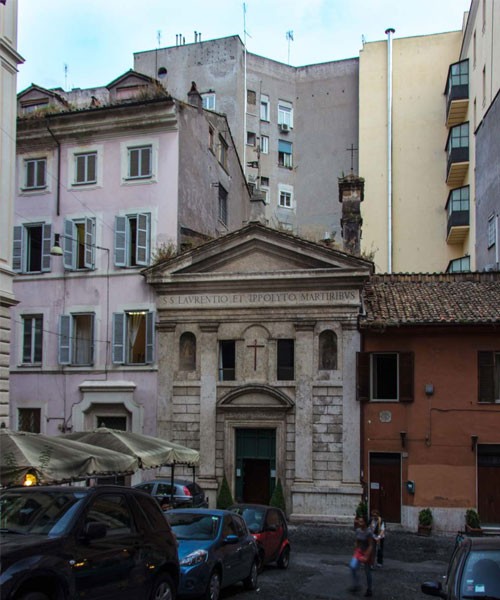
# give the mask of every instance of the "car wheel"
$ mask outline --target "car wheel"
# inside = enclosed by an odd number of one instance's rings
[[[221,586],[221,582],[219,573],[217,571],[213,571],[210,576],[209,582],[204,596],[205,600],[218,600],[220,594]]]
[[[283,549],[283,550],[278,559],[277,564],[279,568],[283,569],[287,569],[289,565],[290,559],[290,550],[289,546],[288,546]]]
[[[246,589],[251,590],[256,590],[258,583],[258,560],[253,562],[249,576],[243,580],[243,584]]]
[[[174,586],[172,581],[169,575],[165,574],[161,574],[155,581],[153,587],[150,598],[153,600],[175,600],[175,595]]]
[[[49,596],[41,592],[33,591],[32,592],[28,592],[24,594],[19,597],[19,600],[49,600]]]

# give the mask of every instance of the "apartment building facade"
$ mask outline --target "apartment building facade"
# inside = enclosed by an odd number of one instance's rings
[[[157,436],[158,403],[155,294],[141,274],[141,269],[187,246],[237,228],[248,218],[249,194],[225,118],[206,112],[199,106],[173,99],[149,77],[129,71],[104,88],[66,92],[32,86],[18,96],[17,172],[13,245],[14,290],[19,304],[11,310],[13,320],[10,371],[12,386],[10,413],[13,428],[56,434],[62,431],[91,429],[101,424]]]

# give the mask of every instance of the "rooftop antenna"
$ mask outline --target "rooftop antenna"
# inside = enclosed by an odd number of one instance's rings
[[[346,149],[346,151],[351,153],[351,175],[354,171],[354,153],[358,151],[358,148],[354,147],[354,144],[351,144],[351,147]]]
[[[294,41],[294,34],[292,30],[290,30],[286,32],[286,38],[288,42],[288,64],[290,64],[290,42],[293,41]]]
[[[68,65],[65,62],[64,64],[64,68],[65,86],[65,90],[69,89],[67,87]]]

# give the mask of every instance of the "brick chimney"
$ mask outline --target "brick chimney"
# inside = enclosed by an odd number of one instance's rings
[[[342,234],[344,251],[356,255],[360,255],[360,244],[362,228],[362,220],[360,206],[364,198],[364,179],[352,173],[339,179],[339,200],[342,204],[341,230]]]

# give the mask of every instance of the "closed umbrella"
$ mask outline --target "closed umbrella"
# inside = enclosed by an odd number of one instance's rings
[[[89,444],[123,453],[137,458],[140,468],[153,468],[167,465],[184,464],[194,466],[199,463],[199,452],[195,450],[167,440],[142,434],[103,427],[100,427],[92,431],[82,432],[74,432],[63,437],[67,439],[76,440]]]
[[[47,484],[83,480],[93,476],[128,474],[135,472],[139,466],[136,458],[127,454],[121,454],[105,448],[88,445],[78,441],[68,439],[62,436],[52,436],[4,429],[0,429],[0,481],[2,485],[21,485],[27,472],[36,475],[38,483]]]

